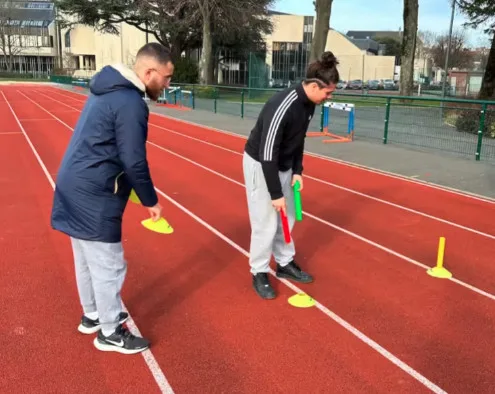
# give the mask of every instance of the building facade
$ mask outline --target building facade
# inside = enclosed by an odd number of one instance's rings
[[[21,1],[8,0],[0,2],[0,72],[27,74],[49,74],[54,70],[59,52],[58,45],[59,37],[55,28],[55,12],[53,2],[44,0],[30,1]]]
[[[269,67],[272,83],[276,85],[283,85],[289,82],[303,78],[310,54],[316,19],[312,16],[306,16],[279,14],[271,16],[274,26],[273,33],[265,38],[268,49],[266,56],[266,63]],[[327,38],[326,50],[332,51],[340,63],[338,67],[341,79],[346,81],[359,80],[365,81],[369,80],[392,79],[394,75],[395,61],[394,56],[379,56],[372,51],[362,49],[348,37],[330,28]]]
[[[105,65],[118,62],[131,65],[139,48],[147,42],[157,41],[155,37],[124,23],[117,26],[119,35],[101,33],[89,26],[77,25],[70,29],[60,29],[57,25],[53,2],[44,0],[30,1],[9,1],[5,2],[0,14],[1,32],[11,34],[20,33],[18,47],[11,56],[4,55],[0,60],[0,70],[5,71],[50,73],[55,71],[59,74],[70,75],[77,78],[89,78]],[[304,78],[310,55],[316,20],[315,16],[294,15],[277,12],[270,12],[274,28],[272,33],[264,37],[267,49],[265,53],[251,54],[245,59],[235,59],[227,53],[223,53],[215,71],[215,82],[220,84],[259,87],[283,87]],[[333,51],[339,62],[339,70],[342,80],[347,81],[389,80],[398,79],[397,62],[395,56],[382,56],[383,48],[373,40],[373,32],[354,32],[351,36],[329,29],[325,50]],[[417,78],[421,75],[426,67],[423,58],[416,59]],[[194,59],[200,60],[201,49],[186,54]]]
[[[274,26],[272,34],[265,36],[267,51],[263,56],[266,69],[264,82],[256,84],[258,88],[264,86],[281,87],[303,78],[308,64],[315,24],[315,16],[294,15],[272,12],[271,16]],[[73,70],[74,77],[89,77],[106,64],[120,62],[131,65],[138,49],[146,43],[146,34],[132,26],[120,24],[120,35],[103,34],[94,31],[91,27],[81,26],[62,32],[62,47],[64,62],[64,68]],[[339,69],[342,79],[347,80],[392,79],[394,75],[395,57],[387,56],[379,56],[371,51],[362,50],[343,34],[331,29],[328,34],[326,50],[331,50],[339,60]],[[249,79],[254,77],[248,75],[254,68],[252,64],[254,56],[238,60],[229,57],[228,53],[224,53],[215,74],[217,83],[223,84],[250,85]],[[187,54],[197,60],[201,59],[201,50]],[[157,41],[152,35],[148,35],[148,42]],[[255,58],[261,59],[258,53]]]

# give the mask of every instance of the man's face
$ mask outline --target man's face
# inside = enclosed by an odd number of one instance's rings
[[[146,87],[146,93],[152,101],[156,101],[160,96],[163,90],[169,86],[174,70],[174,66],[172,62],[168,62],[168,63],[164,65],[154,62],[150,66],[146,71],[145,76],[145,81],[143,81]]]

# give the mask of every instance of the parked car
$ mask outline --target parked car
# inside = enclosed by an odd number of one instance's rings
[[[372,90],[376,90],[383,89],[383,87],[380,82],[379,80],[369,80],[367,84],[368,85],[368,89]]]
[[[363,84],[362,80],[352,80],[348,85],[348,89],[357,90],[361,89],[363,88]]]
[[[337,83],[336,88],[339,89],[346,89],[348,86],[347,82],[342,80],[341,80]]]
[[[286,87],[286,83],[281,79],[271,79],[269,82],[269,87],[272,88],[277,89],[284,88]]]
[[[383,86],[385,90],[395,90],[397,89],[397,85],[395,83],[392,79],[385,79],[383,83]]]

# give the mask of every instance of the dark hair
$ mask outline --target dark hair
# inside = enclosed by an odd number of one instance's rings
[[[308,67],[306,75],[306,82],[317,82],[316,79],[328,85],[329,83],[337,84],[340,79],[339,73],[337,69],[338,61],[331,51],[327,51],[322,54],[321,60],[317,60],[311,63]]]
[[[172,60],[171,53],[169,49],[161,44],[156,42],[152,42],[144,45],[145,46],[141,47],[137,53],[136,58],[143,56],[150,57],[154,59],[161,64],[166,64]]]

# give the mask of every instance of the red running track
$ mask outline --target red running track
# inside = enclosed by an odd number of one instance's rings
[[[92,349],[89,338],[81,338],[76,329],[81,313],[77,305],[71,261],[71,250],[66,238],[52,231],[49,225],[52,199],[52,189],[6,102],[0,93],[0,201],[1,205],[0,214],[0,291],[2,322],[0,333],[0,364],[2,370],[0,376],[0,392],[86,392],[121,392],[123,387],[130,392],[138,392],[148,385],[150,393],[159,391],[141,358],[129,358],[124,364],[121,357],[109,357]],[[63,136],[66,131],[54,122],[43,121],[44,129]],[[28,128],[32,138],[43,135],[40,126]],[[13,100],[11,104],[19,109],[26,105],[25,100]],[[47,166],[52,156],[44,154]],[[33,122],[25,121],[26,129]]]
[[[412,379],[317,310],[293,311],[284,301],[292,291],[278,285],[281,297],[273,303],[260,302],[253,296],[246,270],[245,257],[172,205],[165,203],[167,216],[180,232],[169,246],[166,238],[149,235],[135,225],[143,211],[130,206],[126,227],[128,258],[138,271],[128,279],[129,308],[139,326],[158,344],[152,350],[175,391],[191,391],[194,386],[201,392],[223,388],[230,392],[269,387],[275,391],[336,389],[377,391],[416,392],[421,389]],[[494,346],[489,327],[493,322],[492,301],[451,282],[435,282],[415,266],[322,224],[307,219],[298,226],[295,236],[301,256],[317,277],[317,283],[304,287],[320,301],[447,391],[465,392],[468,387],[481,391],[493,384],[494,359],[488,350]],[[156,185],[246,249],[248,236],[247,220],[242,187],[220,177],[151,144],[148,152]],[[28,128],[33,121],[22,122],[51,174],[56,172],[56,162],[60,159],[71,132],[58,121],[65,131],[51,121],[43,120]],[[78,114],[26,89],[24,93],[39,103],[42,109],[14,90],[4,89],[14,110],[32,119],[50,118],[45,108],[73,128]],[[191,159],[213,168],[216,163],[205,163],[201,150],[190,145],[186,152]],[[172,140],[160,141],[164,134],[153,129],[150,136],[155,143],[164,146]],[[220,162],[222,173],[238,164],[237,157]],[[280,372],[271,368],[274,364],[284,366],[288,372],[280,382]],[[189,238],[194,234],[199,243],[192,251]],[[182,335],[173,338],[165,334],[173,328]],[[199,256],[202,250],[209,250],[208,259]],[[305,205],[313,192],[306,190]],[[240,304],[245,313],[235,313]],[[292,327],[289,335],[281,330]],[[451,313],[461,312],[461,319]],[[165,311],[157,317],[157,309]],[[78,304],[74,295],[71,304]],[[469,334],[476,330],[476,338]]]
[[[359,170],[351,167],[344,167],[337,171],[334,167],[340,165],[309,156],[305,163],[308,173],[324,181],[397,204],[403,207],[420,211],[433,217],[451,221],[450,224],[365,197],[310,179],[305,181],[304,207],[307,211],[329,222],[391,249],[416,261],[430,266],[435,263],[439,236],[447,238],[447,252],[445,265],[455,273],[455,277],[490,293],[495,289],[495,267],[492,263],[491,253],[495,240],[495,226],[492,221],[495,216],[495,204],[450,193],[429,187]],[[241,157],[244,140],[224,133],[216,133],[204,128],[196,127],[152,114],[149,140],[186,157],[192,157],[203,165],[243,183]],[[51,100],[51,106],[62,110],[82,108],[82,97],[76,93],[71,100],[71,92],[49,91],[36,91],[35,97]],[[60,115],[60,119],[66,119],[76,122],[78,113]],[[452,225],[451,223],[472,228],[487,235],[480,235]],[[371,178],[375,185],[373,191],[366,181]],[[235,160],[235,165],[224,165]]]
[[[410,346],[416,347],[420,346],[423,341],[428,340],[430,330],[435,329],[440,316],[437,313],[443,312],[443,304],[439,304],[437,309],[430,309],[430,315],[415,304],[425,301],[417,297],[416,283],[422,283],[422,286],[433,286],[434,291],[437,284],[431,281],[429,277],[425,276],[423,271],[419,271],[414,267],[408,267],[407,271],[402,267],[398,270],[403,277],[403,281],[397,281],[397,259],[381,254],[376,255],[375,261],[370,261],[366,264],[373,263],[383,265],[385,260],[390,264],[383,267],[385,274],[380,271],[376,285],[376,289],[380,291],[379,296],[384,299],[392,296],[404,304],[404,310],[398,319],[396,313],[388,319],[399,325],[397,329],[398,335],[391,341],[398,340],[404,342],[404,338],[408,333],[408,323],[407,316],[411,314],[411,309],[417,309],[417,317],[421,320],[422,326],[417,328],[423,330],[424,335],[417,338],[410,338]],[[164,133],[162,129],[152,125],[150,135],[150,141],[160,147],[164,147],[181,154],[186,157],[190,158],[209,168],[236,178],[234,181],[242,182],[242,175],[240,172],[240,157],[229,152],[222,150],[213,148],[195,141],[187,141],[188,145],[184,143],[184,138],[182,138],[175,133]],[[366,226],[359,223],[373,223],[374,227],[370,227],[369,234],[376,233],[383,221],[380,216],[390,217],[392,225],[388,224],[381,231],[390,227],[400,235],[404,233],[404,229],[400,226],[397,226],[398,223],[406,227],[406,231],[409,231],[409,237],[414,236],[419,237],[423,236],[423,242],[427,243],[429,232],[424,232],[424,228],[433,229],[437,226],[442,225],[442,231],[454,231],[452,238],[456,235],[461,239],[466,235],[463,230],[426,218],[406,212],[368,200],[364,200],[358,203],[350,202],[350,205],[360,206],[367,202],[368,204],[368,210],[363,212],[368,213],[369,217],[362,221],[356,221],[356,227],[351,229],[362,233],[364,227],[366,231]],[[321,295],[312,287],[310,293],[319,299],[329,297],[333,300],[338,299],[338,305],[342,307],[342,310],[333,308],[342,316],[346,316],[347,311],[357,309],[361,314],[360,305],[350,305],[345,299],[341,300],[337,297],[353,292],[353,288],[340,289],[336,288],[337,294],[328,294],[328,290],[324,289],[325,293]],[[223,197],[220,195],[213,195],[211,198],[211,205],[201,204],[204,209],[201,215],[218,228],[225,228],[224,233],[236,226],[227,226],[223,216],[220,218],[216,215],[215,206],[217,200]],[[307,236],[301,242],[304,248],[309,248],[303,250],[305,257],[308,258],[315,255],[318,249],[318,255],[323,255],[334,256],[333,249],[324,250],[315,238]],[[308,191],[306,189],[305,198],[305,204],[312,208],[321,206],[323,214],[329,210],[328,204],[323,204],[314,194],[319,196],[324,194],[324,190],[317,190],[313,195],[313,187],[310,195],[307,195]],[[226,185],[210,186],[215,184],[216,175],[210,178],[203,174],[197,176],[204,182],[197,185],[196,191],[209,189],[216,190],[225,190]],[[456,349],[465,348],[468,352],[472,344],[470,341],[466,339],[465,327],[455,327],[452,334],[460,343]],[[354,284],[354,289],[360,287],[373,289],[372,285],[366,282],[370,282],[369,275],[369,265],[365,265],[357,267],[357,271],[365,273],[362,278],[354,274],[360,281]],[[345,274],[348,276],[337,281],[339,284],[352,282],[353,278],[349,278],[349,273],[347,267],[354,263],[353,259],[360,259],[359,253],[357,256],[348,255],[349,264],[347,264],[344,257],[337,258],[339,262],[346,267]],[[312,272],[325,279],[330,283],[336,274],[316,271],[320,266],[315,259],[308,264],[316,264]],[[188,206],[196,207],[194,201],[206,198],[199,192],[195,195],[193,191],[188,191],[187,196],[191,198],[188,200],[180,200],[186,202]],[[463,292],[456,291],[451,297],[457,303],[468,306],[472,299],[466,299]],[[474,239],[487,249],[488,238],[470,233],[466,233],[470,243]],[[248,234],[242,234],[236,238],[234,234],[239,232],[235,231],[227,234],[237,242],[247,249],[246,239],[248,239]],[[396,241],[401,239],[393,235],[390,237],[384,237],[378,241],[394,240],[392,247],[396,250],[403,252],[401,243]],[[189,173],[190,169],[183,169],[176,164],[173,164],[174,169],[173,174],[164,174],[168,179],[173,178],[174,174]],[[309,234],[323,234],[327,229],[323,228],[313,229],[315,228],[304,229],[300,228],[304,235]],[[360,328],[366,328],[364,332],[371,332],[375,335],[375,331],[367,331],[366,330],[376,330],[378,335],[383,334],[382,326],[377,326],[370,322],[370,327],[365,326]],[[487,328],[486,321],[482,315],[481,319],[474,317],[474,320],[481,326]],[[452,338],[445,338],[444,340],[440,340],[436,345],[441,349]],[[465,248],[460,248],[461,257],[458,261],[468,267],[463,257],[466,251]],[[477,247],[467,251],[471,253],[475,256],[480,255],[486,257],[481,250],[481,253],[475,251],[481,247]],[[449,250],[449,265],[457,261],[455,259],[456,255]],[[332,220],[339,219],[342,210],[336,210],[331,216]],[[393,295],[390,283],[397,284],[398,295]],[[340,197],[337,201],[344,201],[345,199],[356,198],[354,195],[345,195]],[[439,298],[438,293],[425,293],[425,297]],[[436,245],[433,245],[433,252],[428,260],[434,261],[435,257]],[[469,375],[474,372],[465,368],[458,373]],[[241,189],[238,194],[233,200],[244,199]],[[334,235],[330,232],[328,239],[332,240],[343,234]],[[236,217],[236,211],[228,212],[228,217],[232,218]],[[247,221],[247,216],[237,218],[236,221]],[[455,365],[457,360],[454,354],[450,364]],[[372,290],[368,296],[375,297],[378,295]],[[370,307],[369,314],[377,313],[374,309]],[[57,106],[61,103],[52,100],[52,104]],[[366,255],[374,253],[373,248],[369,248],[370,250]],[[175,162],[170,156],[166,162]],[[360,244],[358,252],[362,255],[362,247]],[[64,106],[68,105],[76,107],[75,103],[68,103]],[[410,299],[412,306],[408,305],[405,301]],[[238,162],[231,165],[229,163],[236,159]],[[402,352],[404,348],[400,347],[396,350]],[[355,215],[359,215],[360,212],[351,212]],[[64,119],[64,114],[60,114],[60,118]],[[332,243],[324,246],[332,247]],[[389,277],[388,273],[395,273]],[[447,295],[440,292],[440,296]],[[151,145],[155,148],[162,150],[156,147],[156,145]],[[316,185],[321,188],[321,183]],[[341,226],[345,223],[337,223]],[[384,208],[388,209],[388,211],[382,210]],[[416,227],[416,234],[413,233]],[[473,297],[476,301],[479,298]],[[483,300],[482,305],[487,301]],[[412,250],[406,250],[407,253]],[[434,358],[431,362],[435,362]],[[233,159],[232,156],[237,156]],[[394,213],[396,217],[392,216]],[[397,245],[401,246],[399,249]],[[477,311],[473,313],[476,315]]]

